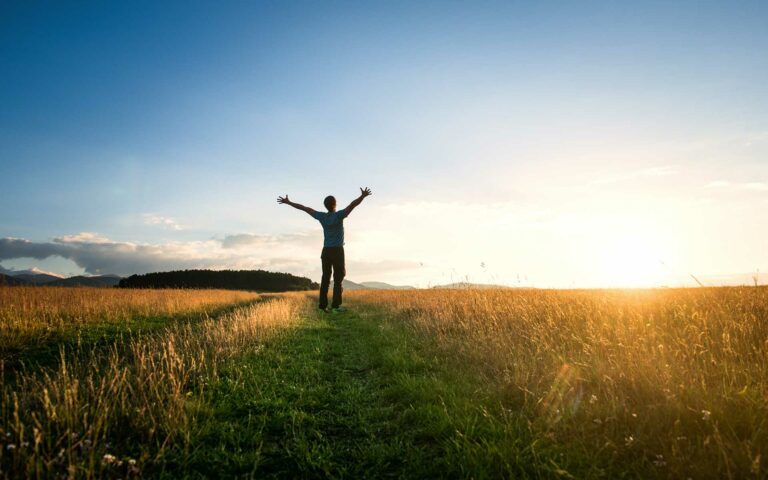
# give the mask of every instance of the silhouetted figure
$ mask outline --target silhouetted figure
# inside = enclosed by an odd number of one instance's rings
[[[345,275],[344,240],[344,233],[343,220],[362,202],[364,198],[372,194],[371,189],[367,188],[360,188],[361,195],[350,203],[346,208],[336,211],[336,198],[328,195],[323,201],[328,212],[319,212],[307,207],[289,200],[288,195],[277,199],[278,203],[285,204],[306,212],[321,223],[324,233],[324,246],[321,254],[322,272],[320,287],[319,308],[326,312],[328,307],[328,292],[332,271],[334,283],[332,306],[333,312],[342,312],[342,281]]]

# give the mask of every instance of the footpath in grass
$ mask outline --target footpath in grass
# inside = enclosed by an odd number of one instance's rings
[[[357,313],[311,315],[289,333],[269,341],[260,352],[232,363],[224,372],[211,398],[197,405],[199,424],[186,451],[168,452],[162,472],[147,472],[171,477],[182,476],[193,477],[364,478],[487,477],[532,476],[532,455],[521,429],[510,438],[510,418],[504,428],[498,422],[499,411],[491,416],[476,380],[436,356],[433,346],[415,343],[405,329],[364,310]]]

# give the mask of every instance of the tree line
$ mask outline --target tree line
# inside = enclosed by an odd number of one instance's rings
[[[136,275],[121,279],[118,285],[119,288],[184,288],[207,289],[226,289],[274,292],[318,289],[319,285],[308,278],[285,273],[273,272],[262,270],[179,270],[181,271],[158,272]]]

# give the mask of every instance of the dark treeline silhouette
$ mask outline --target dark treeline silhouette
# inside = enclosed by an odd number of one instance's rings
[[[222,270],[218,271],[208,270],[184,270],[183,271],[157,272],[131,276],[120,280],[118,287],[123,288],[187,288],[244,290],[274,292],[302,290],[314,290],[319,288],[318,284],[305,277],[301,277],[286,273],[271,272],[263,270]]]
[[[0,286],[10,286],[25,285],[29,285],[30,283],[21,279],[18,279],[12,276],[7,275],[0,273]]]

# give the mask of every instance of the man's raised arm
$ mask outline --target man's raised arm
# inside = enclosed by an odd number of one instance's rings
[[[303,211],[307,213],[312,216],[314,215],[315,211],[312,209],[303,205],[290,201],[287,194],[283,197],[278,197],[277,202],[280,204],[286,204]]]
[[[368,196],[372,195],[371,189],[367,187],[365,188],[360,188],[361,195],[350,203],[345,209],[346,215],[349,215],[353,209],[362,203],[363,199]]]

